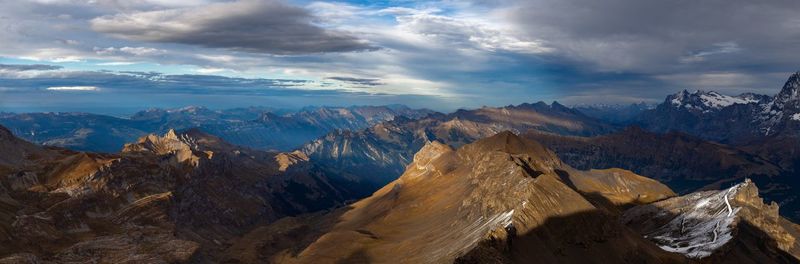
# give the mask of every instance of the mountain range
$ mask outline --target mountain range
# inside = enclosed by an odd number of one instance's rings
[[[689,92],[685,90],[673,95],[668,96],[664,102],[652,110],[643,112],[633,123],[637,124],[648,130],[657,132],[680,131],[706,139],[733,145],[743,145],[769,137],[797,137],[800,126],[800,72],[791,75],[777,95],[771,96],[748,93],[735,96],[723,95],[713,91],[709,92],[701,91]]]
[[[57,263],[71,262],[134,263],[186,262],[192,259],[211,259],[230,240],[259,225],[272,222],[283,217],[343,206],[347,201],[363,197],[368,188],[351,179],[326,174],[301,153],[268,152],[236,146],[195,129],[178,132],[171,130],[162,136],[151,134],[129,144],[118,154],[105,154],[41,147],[16,138],[3,127],[0,131],[1,158],[0,170],[0,255],[24,252],[10,258],[40,259]]]
[[[511,131],[516,134],[532,131],[539,131],[570,135],[588,136],[605,134],[614,131],[616,127],[587,116],[580,112],[555,102],[549,105],[543,102],[532,104],[521,104],[495,108],[487,107],[471,110],[459,110],[450,114],[436,114],[417,119],[400,118],[388,122],[384,122],[360,131],[335,131],[302,147],[301,151],[317,162],[338,170],[368,178],[376,178],[377,183],[381,186],[397,178],[411,161],[414,154],[428,141],[439,141],[454,147],[461,146],[503,131]]]
[[[437,141],[426,141],[402,176],[356,203],[347,203],[348,198],[357,197],[358,182],[329,173],[300,152],[268,152],[239,147],[195,129],[143,137],[126,145],[119,154],[101,154],[38,146],[17,138],[4,128],[0,132],[0,172],[0,263],[217,263],[421,263],[523,263],[535,258],[544,263],[587,262],[643,263],[693,263],[710,260],[728,263],[790,263],[798,259],[800,244],[796,239],[800,227],[779,216],[777,203],[763,204],[754,183],[746,180],[725,190],[694,193],[678,197],[670,188],[654,180],[621,169],[577,170],[562,162],[551,149],[506,130],[455,149]]]
[[[111,153],[119,151],[123,145],[149,133],[164,133],[171,129],[181,129],[198,128],[223,138],[233,143],[265,150],[290,150],[304,143],[315,139],[331,131],[339,129],[356,130],[401,116],[412,118],[422,117],[433,112],[425,109],[412,109],[399,105],[383,106],[319,107],[308,107],[294,111],[257,107],[216,110],[195,106],[176,109],[154,109],[138,112],[127,118],[85,113],[0,113],[0,125],[4,125],[16,135],[32,142],[50,146],[65,147],[76,150],[106,152]]]
[[[146,110],[125,118],[79,113],[0,113],[0,138],[0,263],[452,263],[525,263],[533,259],[543,263],[798,263],[800,227],[790,221],[800,219],[800,203],[796,194],[800,184],[800,141],[800,72],[792,75],[776,96],[746,94],[731,96],[709,91],[679,92],[653,108],[645,105],[567,107],[556,102],[463,109],[447,114],[398,106],[307,107],[293,112],[259,107],[219,110],[197,107]]]

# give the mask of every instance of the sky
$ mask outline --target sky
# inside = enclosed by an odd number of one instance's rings
[[[620,104],[662,101],[666,95],[682,90],[712,90],[731,95],[747,92],[776,94],[787,77],[800,68],[800,0],[753,1],[749,0],[569,0],[378,1],[206,0],[0,0],[0,111],[75,111],[121,114],[154,107],[168,108],[195,105],[217,108],[256,106],[291,108],[313,105],[363,105],[400,104],[443,111],[488,105],[493,106],[555,100],[565,104]]]

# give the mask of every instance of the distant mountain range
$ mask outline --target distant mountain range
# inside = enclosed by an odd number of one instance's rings
[[[683,91],[667,96],[662,103],[654,107],[637,104],[627,106],[611,105],[577,106],[577,110],[621,127],[630,126],[636,127],[597,137],[567,137],[552,133],[530,133],[525,136],[534,139],[554,149],[565,162],[579,168],[622,167],[657,179],[682,193],[700,188],[719,188],[727,183],[749,177],[760,184],[770,187],[763,192],[769,200],[779,201],[784,214],[794,219],[800,219],[800,200],[797,191],[800,186],[800,78],[799,72],[791,75],[776,96],[747,93],[731,96],[712,91]]]
[[[615,131],[617,127],[609,125],[555,102],[549,105],[543,102],[532,104],[522,104],[496,108],[488,107],[471,110],[459,110],[450,114],[434,114],[418,119],[399,118],[395,120],[381,123],[361,131],[335,131],[317,140],[304,145],[301,151],[317,162],[340,171],[376,180],[380,186],[397,178],[412,161],[413,156],[427,141],[438,141],[456,147],[461,146],[503,131],[511,131],[517,134],[533,131],[538,131],[569,135],[592,136],[605,134]]]
[[[27,140],[49,146],[65,147],[76,150],[95,151],[113,153],[119,151],[126,142],[130,142],[150,133],[164,133],[171,129],[181,129],[198,128],[223,138],[233,143],[259,149],[290,150],[336,129],[356,130],[394,119],[397,115],[416,119],[434,112],[423,109],[412,109],[399,105],[385,106],[319,107],[309,107],[290,112],[258,107],[218,110],[213,110],[202,107],[188,107],[177,109],[152,109],[139,112],[126,119],[102,115],[79,113],[0,113],[0,123],[10,129],[14,134]]]
[[[639,125],[648,130],[657,132],[680,131],[703,138],[733,145],[743,145],[766,138],[783,137],[797,137],[800,133],[800,85],[800,71],[790,76],[778,94],[774,96],[761,95],[749,93],[733,96],[723,95],[713,91],[709,92],[699,91],[692,92],[684,91],[668,96],[664,102],[654,109],[642,113],[633,123]]]

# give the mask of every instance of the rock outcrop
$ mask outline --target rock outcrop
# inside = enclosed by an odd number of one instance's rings
[[[757,188],[753,182],[748,179],[741,183],[723,190],[698,192],[632,208],[625,212],[621,221],[636,230],[665,250],[682,254],[690,258],[710,263],[795,263],[800,260],[800,242],[797,237],[800,227],[781,217],[778,213],[778,205],[774,202],[767,204],[759,197]]]

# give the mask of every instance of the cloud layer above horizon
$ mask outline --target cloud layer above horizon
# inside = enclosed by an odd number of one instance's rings
[[[787,0],[760,2],[741,0],[682,1],[596,0],[356,1],[337,2],[272,0],[190,1],[150,0],[121,1],[109,0],[0,0],[0,110],[55,110],[166,107],[200,104],[212,107],[271,105],[286,107],[327,104],[332,105],[400,103],[443,110],[484,105],[502,105],[543,100],[558,100],[565,103],[624,103],[660,101],[666,94],[685,89],[714,90],[732,95],[744,92],[775,93],[789,73],[799,69],[800,19],[796,15],[800,2]]]

